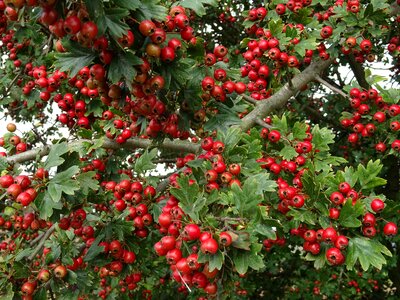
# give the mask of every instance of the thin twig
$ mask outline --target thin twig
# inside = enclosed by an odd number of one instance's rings
[[[22,74],[22,70],[20,71],[19,71],[13,79],[5,89],[2,94],[3,98],[6,97],[9,92],[14,85],[17,81],[21,75]]]
[[[186,287],[189,291],[191,294],[192,291],[189,286],[184,279],[181,274],[179,270],[178,269],[178,273],[182,281]]]
[[[46,142],[39,133],[34,126],[32,129],[33,132],[36,136],[39,141],[44,145],[48,144]]]
[[[315,80],[322,84],[334,92],[340,95],[345,98],[349,98],[349,96],[341,90],[327,82],[327,81],[323,79],[318,75],[316,75],[315,78]]]
[[[36,247],[34,251],[28,258],[29,261],[33,260],[33,259],[38,253],[41,250],[49,236],[53,233],[56,227],[56,224],[53,224],[46,232],[42,237],[39,243]]]
[[[241,95],[244,100],[254,105],[258,104],[257,103],[257,100],[256,100],[252,97],[244,94],[242,95]]]
[[[260,118],[257,118],[255,121],[257,122],[255,123],[263,127],[268,129],[272,129],[273,128],[272,126],[268,124]]]

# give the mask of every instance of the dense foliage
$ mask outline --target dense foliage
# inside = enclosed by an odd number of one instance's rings
[[[398,84],[400,65],[400,1],[365,0],[274,0],[270,1],[202,0],[162,1],[158,0],[0,0],[0,33],[2,60],[0,83],[0,115],[10,123],[2,128],[0,166],[0,299],[398,299],[400,292],[400,272],[398,227],[400,204],[400,91]]]

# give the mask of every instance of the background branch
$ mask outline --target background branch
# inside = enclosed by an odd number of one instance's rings
[[[349,65],[352,70],[359,85],[366,90],[370,88],[370,86],[366,80],[365,76],[365,72],[364,69],[361,64],[356,61],[353,55],[348,55],[348,59]]]

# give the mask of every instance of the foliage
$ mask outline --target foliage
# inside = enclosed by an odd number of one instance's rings
[[[399,153],[400,149],[400,90],[396,81],[400,68],[399,1],[323,1],[149,0],[111,1],[0,0],[0,32],[2,56],[0,110],[3,116],[12,120],[4,128],[0,143],[4,151],[0,153],[0,299],[232,299],[398,299],[400,291],[397,229],[400,195]],[[386,67],[385,76],[375,73],[376,65]],[[344,70],[354,78],[344,76]]]

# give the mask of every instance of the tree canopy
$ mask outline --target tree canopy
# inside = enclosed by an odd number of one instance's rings
[[[398,221],[400,206],[400,91],[399,87],[400,55],[400,1],[326,0],[273,0],[269,1],[199,0],[164,1],[160,0],[0,0],[0,46],[2,57],[0,72],[0,116],[6,121],[0,137],[0,295],[2,299],[271,299],[398,299],[400,294]]]

